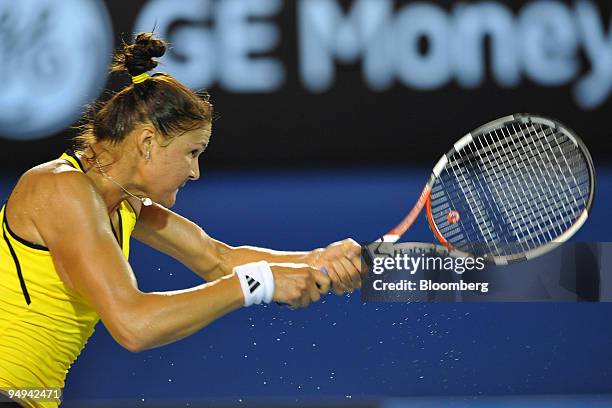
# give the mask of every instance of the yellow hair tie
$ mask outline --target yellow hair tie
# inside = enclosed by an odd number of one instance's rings
[[[149,78],[149,76],[146,72],[142,74],[136,76],[132,76],[132,83],[134,84],[138,84],[143,82]]]

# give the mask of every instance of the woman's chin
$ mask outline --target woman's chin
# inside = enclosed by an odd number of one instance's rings
[[[174,206],[176,202],[178,191],[177,189],[162,199],[159,203],[165,207],[170,208]]]

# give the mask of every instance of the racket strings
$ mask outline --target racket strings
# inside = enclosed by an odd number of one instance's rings
[[[535,186],[539,189],[538,194],[545,199],[546,205],[543,207],[544,211],[540,213],[540,221],[536,225],[538,228],[549,224],[551,228],[541,228],[540,232],[536,229],[525,237],[527,239],[535,238],[538,243],[547,242],[538,240],[536,233],[547,232],[553,227],[557,228],[559,236],[566,228],[564,222],[574,213],[576,208],[580,207],[584,208],[585,202],[580,204],[575,198],[575,194],[571,191],[567,194],[561,194],[564,185],[572,189],[580,185],[573,173],[575,169],[569,165],[567,158],[572,152],[576,152],[576,150],[564,151],[559,142],[559,137],[554,137],[551,145],[554,152],[555,144],[558,151],[554,153],[556,154],[543,156],[541,151],[537,151],[537,155],[539,160],[539,164],[536,168],[542,177],[538,179],[545,182]],[[557,183],[546,182],[546,179],[551,180]],[[569,142],[565,142],[565,146],[570,146]],[[580,165],[574,159],[574,165]],[[550,186],[556,186],[560,188],[554,189]],[[547,129],[552,135],[552,129]],[[553,158],[554,162],[547,160]],[[545,187],[549,194],[542,188]],[[534,216],[538,214],[534,210]],[[555,197],[556,202],[552,202]],[[558,207],[553,206],[556,203]]]
[[[465,189],[464,187],[467,183],[464,173],[469,169],[466,162],[474,157],[474,149],[471,145],[468,151],[471,155],[459,156],[450,166],[456,179],[465,181],[462,183],[455,184],[468,199],[469,210],[476,215],[477,218],[485,222],[479,224],[475,223],[468,223],[464,222],[461,224],[470,226],[473,230],[470,232],[479,233],[488,242],[495,246],[501,240],[495,229],[494,223],[500,223],[500,217],[497,212],[490,212],[494,219],[491,223],[485,215],[485,210],[482,205],[474,205],[470,203],[485,203],[488,199],[488,195],[484,195],[477,189]],[[498,141],[489,140],[490,145],[484,151],[494,152],[498,149],[504,150],[503,144]],[[473,192],[475,191],[478,199],[476,200]],[[477,232],[475,226],[480,227]],[[459,242],[466,243],[465,239]],[[456,228],[453,232],[458,233]],[[478,172],[473,174],[478,176]],[[481,144],[480,148],[485,147]]]
[[[540,159],[534,163],[540,164],[533,169],[537,170],[534,174],[530,173],[520,173],[528,176],[529,180],[533,185],[532,189],[525,191],[528,193],[530,200],[524,200],[525,203],[532,203],[532,206],[511,207],[503,213],[512,221],[512,215],[517,214],[520,216],[520,220],[515,219],[511,224],[515,224],[520,221],[524,224],[521,232],[522,236],[517,235],[518,242],[523,242],[533,240],[536,244],[540,244],[552,238],[550,234],[550,228],[543,230],[536,220],[536,209],[541,208],[540,204],[536,198],[540,197],[544,198],[545,204],[544,208],[551,208],[552,203],[549,197],[556,194],[550,188],[549,183],[543,182],[543,177],[550,176],[543,171],[550,164],[548,160],[543,160],[542,149],[533,149],[533,143],[526,143],[516,150],[531,161],[535,158]],[[518,131],[514,128],[515,133],[520,133],[524,136],[533,136],[532,129],[528,129],[526,133],[524,128]],[[522,185],[525,180],[521,180],[516,173],[516,168],[510,167],[514,174]],[[541,218],[549,218],[550,214],[540,214]],[[553,132],[543,132],[544,136],[551,135]],[[525,218],[523,214],[528,214],[530,218]],[[546,231],[548,237],[542,237]],[[540,235],[533,235],[538,232]],[[560,201],[563,207],[564,203]],[[556,226],[552,224],[553,229]]]
[[[498,249],[497,244],[501,239],[495,228],[495,225],[499,218],[495,212],[490,213],[488,217],[487,210],[488,199],[486,194],[481,194],[481,190],[470,188],[468,179],[470,176],[468,167],[457,167],[456,165],[451,167],[454,177],[459,181],[459,185],[461,192],[467,199],[466,203],[469,211],[477,219],[481,222],[470,224],[472,236],[483,237],[480,241],[489,242],[497,253]],[[480,244],[476,241],[471,244],[479,245]]]
[[[537,158],[540,160],[535,163],[541,164],[535,169],[538,170],[535,174],[537,176],[535,180],[533,176],[529,173],[527,173],[530,182],[535,183],[535,187],[533,191],[528,190],[531,196],[537,195],[543,197],[549,209],[551,203],[549,199],[550,195],[542,194],[547,192],[542,190],[542,186],[548,188],[548,192],[555,196],[555,192],[551,191],[548,183],[542,183],[541,176],[551,176],[542,170],[547,168],[546,166],[550,164],[549,161],[545,160],[541,153],[541,150],[535,150],[535,154],[533,154],[534,150],[531,148],[533,144],[525,144],[522,150],[516,150],[522,153],[531,152],[532,154],[527,156],[530,159]],[[527,231],[523,239],[528,239],[534,237],[532,232],[538,232],[538,224],[535,224],[533,216],[534,214],[534,208],[540,208],[536,205],[532,205],[531,207],[524,207],[522,214],[519,210],[518,214],[521,215],[526,212],[531,212],[531,218],[527,218],[530,220],[526,229]],[[527,133],[524,128],[519,131],[515,129],[515,133],[520,133],[524,136],[528,135],[532,137],[535,129],[529,128]],[[560,201],[562,207],[565,207],[565,202]],[[544,132],[544,135],[549,135],[553,132]],[[536,239],[536,243],[540,243],[544,241]],[[540,234],[546,230],[540,229]],[[510,170],[516,170],[511,167]],[[540,191],[534,191],[539,188]],[[559,163],[555,159],[555,163]],[[516,211],[516,207],[512,209]],[[549,237],[550,240],[550,233],[548,233]],[[525,202],[532,202],[531,200]],[[520,219],[523,220],[524,216]]]
[[[509,167],[518,183],[515,183],[514,195],[506,202],[511,202],[511,205],[501,208],[508,219],[512,220],[513,215],[518,214],[521,218],[521,223],[527,227],[521,232],[522,236],[518,236],[516,230],[514,231],[517,239],[520,241],[529,241],[530,238],[535,238],[535,243],[540,244],[547,240],[538,240],[538,236],[534,236],[532,232],[537,231],[539,226],[537,216],[537,211],[542,208],[555,209],[550,196],[556,196],[565,210],[565,204],[558,192],[552,191],[549,183],[545,181],[551,179],[545,171],[552,163],[542,157],[542,151],[539,149],[525,149],[525,146],[533,146],[528,144],[514,147],[520,152],[522,148],[523,157],[527,157],[530,163],[535,158],[539,158],[532,170],[537,170],[533,172],[518,171],[516,166]],[[525,175],[529,178],[527,181],[532,184],[532,188],[526,190],[522,189],[525,179],[520,177]],[[541,219],[548,219],[552,214],[539,214]],[[545,203],[544,207],[542,207],[539,198],[544,199]],[[524,192],[529,196],[530,200],[524,200]],[[521,191],[515,185],[520,183]],[[524,214],[528,214],[529,218],[525,219]],[[512,224],[518,224],[517,220]],[[553,237],[548,236],[549,241]],[[545,231],[539,230],[540,234]]]
[[[434,186],[431,197],[432,217],[443,236],[456,248],[475,254],[485,254],[497,256],[525,252],[552,241],[570,227],[586,205],[590,190],[589,168],[580,149],[565,133],[541,124],[513,122],[505,127],[494,129],[479,136],[461,150],[450,156],[444,171]],[[460,214],[460,221],[454,224],[447,216],[452,209]]]

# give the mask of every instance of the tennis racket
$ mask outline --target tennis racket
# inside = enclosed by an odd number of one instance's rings
[[[574,235],[586,221],[593,202],[595,189],[595,173],[592,159],[585,145],[575,133],[555,120],[528,114],[515,114],[489,122],[461,138],[453,146],[437,163],[415,206],[401,222],[375,242],[394,243],[409,229],[424,207],[430,228],[438,241],[451,251],[465,255],[483,257],[486,261],[500,265],[532,259],[551,250]]]

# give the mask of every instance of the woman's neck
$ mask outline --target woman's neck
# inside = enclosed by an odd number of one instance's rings
[[[125,175],[134,174],[128,169],[124,168],[127,163],[123,161],[113,152],[102,146],[94,145],[85,149],[77,155],[83,164],[85,173],[91,180],[104,201],[107,207],[109,214],[115,211],[124,200],[130,197],[135,197],[142,192]]]

